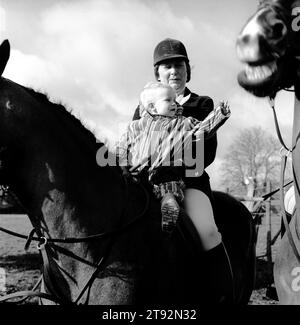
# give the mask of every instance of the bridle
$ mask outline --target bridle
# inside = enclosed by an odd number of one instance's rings
[[[287,215],[284,204],[284,182],[287,159],[296,147],[297,139],[295,144],[293,144],[292,148],[288,148],[288,147],[284,142],[281,134],[277,117],[275,109],[275,94],[269,97],[269,103],[272,109],[273,113],[276,131],[278,139],[282,146],[280,151],[281,159],[280,185],[280,203],[282,219],[283,220],[287,236],[290,244],[293,250],[293,252],[299,263],[300,263],[300,252],[295,242],[295,239],[291,231],[289,224]],[[300,240],[300,235],[298,231],[297,222],[297,218],[295,218],[295,233],[297,237],[298,243]],[[294,187],[298,192],[300,194],[298,186],[296,181],[294,168],[293,166],[293,172],[294,182],[296,186]]]
[[[51,238],[46,236],[42,227],[37,227],[32,220],[36,220],[22,204],[13,192],[9,192],[22,207],[33,224],[33,228],[28,236],[23,235],[1,227],[0,230],[11,235],[21,238],[26,239],[25,248],[26,251],[33,240],[38,242],[37,247],[41,254],[43,263],[43,273],[31,291],[22,291],[6,295],[0,298],[0,303],[15,298],[26,297],[13,303],[22,303],[30,297],[36,297],[49,300],[59,304],[68,305],[72,304],[77,305],[84,294],[92,284],[99,274],[105,267],[105,263],[114,244],[118,239],[120,235],[129,229],[139,221],[146,213],[149,207],[149,194],[141,182],[134,180],[141,188],[145,195],[146,202],[141,213],[136,216],[123,226],[114,230],[84,237],[77,238],[73,237],[65,238]],[[63,271],[53,256],[53,251],[58,252],[77,260],[94,268],[94,270],[76,298],[73,302],[61,292],[60,287],[55,278],[54,271]],[[56,244],[58,243],[69,244],[76,243],[80,243],[103,240],[108,238],[108,243],[106,246],[105,252],[99,259],[97,263],[93,263],[75,254],[69,250]],[[130,178],[124,176],[125,190],[125,206],[122,215],[122,220],[128,220],[128,214],[129,184]],[[47,293],[37,291],[37,289],[43,281]],[[85,303],[88,304],[88,294]]]

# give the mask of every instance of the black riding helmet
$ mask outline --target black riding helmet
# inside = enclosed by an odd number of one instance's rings
[[[184,45],[181,41],[175,39],[167,38],[162,41],[158,43],[154,50],[153,59],[154,69],[154,73],[157,80],[158,78],[158,70],[159,64],[165,61],[173,59],[182,59],[186,62],[187,72],[187,80],[186,82],[190,81],[191,72],[190,69],[189,60],[186,49]]]

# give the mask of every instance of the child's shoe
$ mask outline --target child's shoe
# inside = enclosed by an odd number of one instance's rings
[[[165,232],[171,233],[174,229],[176,226],[180,210],[180,207],[175,197],[172,193],[168,192],[170,193],[166,193],[162,199],[161,203],[162,223],[162,230]]]

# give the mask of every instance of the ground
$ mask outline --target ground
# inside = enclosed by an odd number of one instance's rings
[[[20,238],[14,237],[8,234],[0,233],[0,269],[5,269],[5,283],[3,283],[3,277],[0,276],[0,296],[10,293],[19,291],[32,289],[35,284],[38,280],[40,275],[40,258],[36,246],[36,242],[32,242],[27,252],[24,251],[25,240]],[[277,305],[276,295],[276,291],[274,287],[272,271],[272,264],[268,262],[265,256],[266,248],[266,236],[267,228],[262,219],[262,223],[259,227],[257,246],[256,270],[257,270],[255,287],[249,302],[250,305]],[[23,215],[4,214],[0,216],[0,226],[26,235],[31,231],[31,226],[27,216]],[[280,219],[275,215],[272,225],[272,237],[276,233],[279,227]],[[279,240],[278,239],[272,249],[272,255],[274,259]],[[30,298],[25,304],[35,304],[38,300],[35,298]]]
[[[266,255],[267,249],[267,235],[270,228],[271,228],[270,238],[273,239],[278,232],[280,228],[281,224],[281,219],[279,214],[272,214],[271,217],[270,224],[263,215],[258,226],[258,232],[256,248],[256,276],[255,287],[253,292],[251,296],[249,304],[256,305],[278,305],[276,290],[274,285],[273,272],[273,267],[277,249],[280,242],[280,235],[275,242],[271,247],[271,252],[272,260],[268,259]]]

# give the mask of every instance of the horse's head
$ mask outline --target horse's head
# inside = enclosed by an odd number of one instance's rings
[[[257,11],[248,21],[240,33],[237,40],[237,53],[240,60],[246,64],[246,69],[238,74],[238,82],[243,88],[257,96],[261,97],[273,95],[281,89],[288,88],[294,85],[300,78],[300,0],[262,0]]]
[[[99,169],[95,162],[97,143],[94,135],[82,125],[81,121],[74,116],[61,105],[50,102],[46,95],[36,92],[29,88],[20,85],[10,80],[0,76],[0,156],[2,171],[0,178],[0,184],[7,183],[14,188],[14,184],[18,184],[18,189],[32,197],[32,192],[36,187],[37,182],[42,182],[62,190],[72,187],[75,194],[77,181],[88,179],[86,170],[93,172]],[[8,60],[10,47],[8,41],[4,41],[0,47],[0,72],[2,73]],[[87,156],[82,154],[87,152]]]
[[[0,46],[0,128],[0,151],[1,169],[8,166],[11,168],[5,168],[4,172],[1,175],[1,183],[6,182],[10,172],[15,173],[19,170],[22,164],[21,161],[25,162],[22,154],[26,145],[26,138],[32,129],[31,124],[29,123],[32,118],[31,110],[25,110],[23,105],[21,103],[27,103],[29,107],[35,106],[35,103],[29,101],[29,97],[22,87],[1,76],[6,66],[10,53],[10,47],[9,43],[6,39]]]

